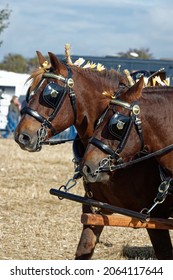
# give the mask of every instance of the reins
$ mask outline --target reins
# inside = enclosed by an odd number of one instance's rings
[[[120,169],[121,169],[132,166],[133,165],[141,162],[145,160],[149,159],[153,157],[159,156],[169,152],[172,150],[173,150],[173,144],[172,144],[168,146],[154,152],[150,153],[149,154],[146,150],[147,155],[145,155],[135,159],[128,162],[122,163],[120,163],[116,165],[111,165],[111,170],[107,167],[100,168],[100,172],[113,171]],[[141,153],[141,154],[146,152],[144,151],[142,152]]]
[[[78,138],[74,137],[76,138],[64,139],[48,139],[42,142],[41,144],[44,145],[52,145],[63,144],[67,142],[75,142],[83,140],[87,140],[91,138],[84,138],[80,137],[82,138]]]

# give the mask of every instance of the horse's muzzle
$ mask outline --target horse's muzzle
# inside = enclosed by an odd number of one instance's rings
[[[19,145],[22,148],[20,149],[26,150],[30,152],[32,152],[39,151],[41,148],[41,146],[38,146],[38,137],[36,136],[32,137],[28,134],[23,132],[24,133],[19,133],[19,135],[16,131],[15,136],[15,140]]]

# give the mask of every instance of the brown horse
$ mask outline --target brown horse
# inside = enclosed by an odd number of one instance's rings
[[[106,91],[113,95],[116,92],[127,83],[125,79],[115,71],[104,70],[100,72],[94,70],[65,65],[59,61],[54,54],[49,53],[51,65],[46,65],[44,57],[38,51],[38,56],[41,67],[32,74],[33,81],[28,96],[28,106],[22,110],[23,115],[15,133],[15,139],[22,149],[30,151],[37,151],[41,149],[41,142],[54,134],[62,131],[74,123],[84,148],[86,148],[89,139],[93,133],[95,124],[101,115],[108,106],[110,101],[102,93]],[[94,199],[117,205],[131,209],[138,210],[148,206],[152,202],[154,190],[161,182],[160,176],[156,162],[152,159],[147,162],[139,164],[123,172],[115,181],[110,180],[109,182],[84,184],[87,196],[89,190],[92,194]],[[92,226],[84,225],[78,247],[76,253],[76,259],[90,259],[103,228],[102,226]],[[159,231],[148,230],[148,231],[158,259],[168,259],[172,257],[172,247],[168,231]],[[84,205],[83,212],[92,212],[92,208],[88,206]],[[119,197],[116,192],[120,193]]]
[[[82,172],[87,182],[104,182],[108,184],[112,181],[116,182],[122,175],[128,180],[128,173],[130,169],[145,162],[148,163],[148,157],[155,156],[164,169],[164,174],[167,175],[159,190],[153,184],[153,188],[146,187],[146,193],[138,186],[133,188],[134,194],[137,190],[141,192],[140,203],[136,202],[135,206],[124,204],[123,206],[140,212],[141,203],[148,204],[146,210],[151,216],[167,218],[173,216],[173,187],[172,174],[169,168],[171,165],[171,156],[173,147],[171,137],[171,124],[166,126],[166,118],[171,115],[171,106],[173,102],[173,87],[146,88],[142,90],[143,86],[143,78],[140,81],[124,93],[121,94],[117,100],[112,100],[110,107],[99,123],[88,145],[83,158],[83,167]],[[124,202],[123,198],[124,192],[125,182],[121,191],[115,188],[117,198]],[[168,107],[168,110],[163,111],[163,117],[161,114],[161,103],[164,108]],[[159,150],[159,155],[151,153]],[[151,177],[155,171],[151,168]],[[167,121],[169,124],[171,117]],[[154,204],[151,200],[152,196],[153,198]],[[142,196],[145,194],[145,198]]]

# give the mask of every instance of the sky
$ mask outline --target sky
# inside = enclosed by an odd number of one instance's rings
[[[10,25],[0,35],[0,41],[4,40],[0,48],[0,62],[7,54],[20,54],[26,58],[33,58],[36,54],[36,50],[41,51],[45,56],[49,51],[58,54],[64,54],[64,47],[66,43],[70,43],[71,47],[71,54],[80,56],[84,55],[95,56],[116,55],[120,52],[125,52],[134,48],[139,49],[147,47],[155,59],[166,58],[173,58],[173,0],[88,0],[87,1],[79,0],[0,0],[0,10],[4,9],[8,4],[8,8],[12,10],[9,21]]]

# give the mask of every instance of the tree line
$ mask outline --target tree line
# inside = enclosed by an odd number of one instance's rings
[[[5,56],[3,60],[0,64],[0,69],[3,70],[10,71],[18,73],[31,73],[32,71],[33,70],[38,67],[38,59],[36,55],[34,58],[27,59],[22,56],[23,55],[17,54],[7,54],[9,55]]]

